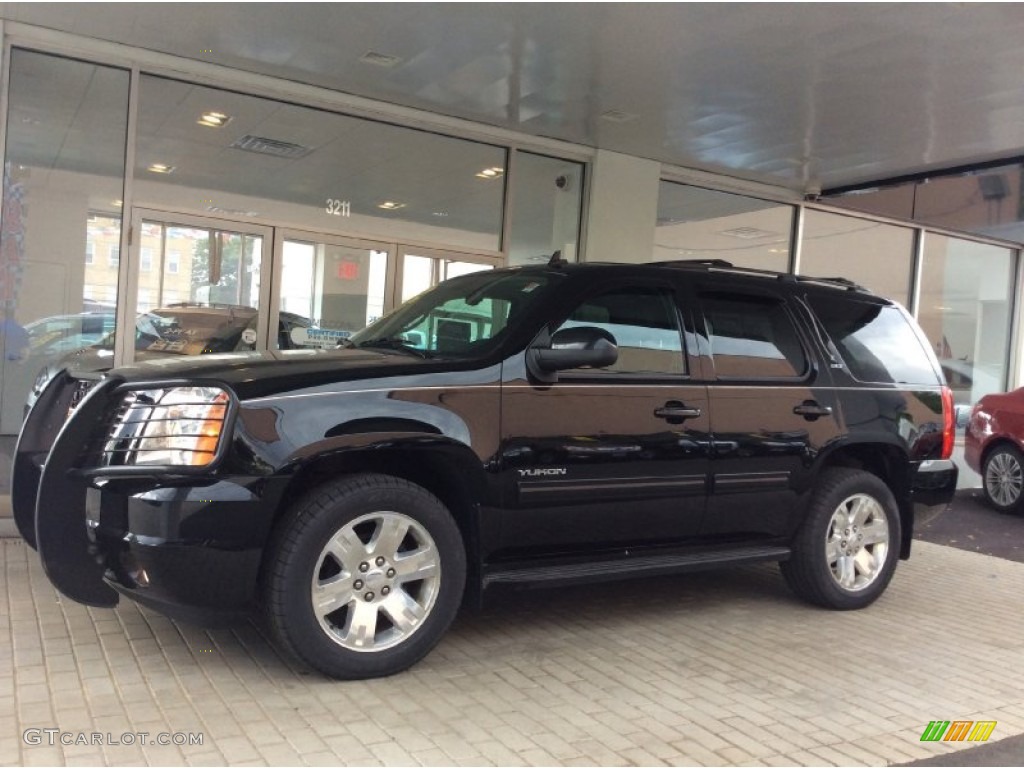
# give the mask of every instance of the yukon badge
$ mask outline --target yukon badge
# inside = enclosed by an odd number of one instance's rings
[[[519,469],[520,477],[563,476],[567,474],[566,468],[532,468],[530,469]]]

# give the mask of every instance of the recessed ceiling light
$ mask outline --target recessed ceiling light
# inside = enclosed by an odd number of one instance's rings
[[[111,204],[115,207],[122,207],[123,205],[123,201],[119,199],[117,200],[113,200]]]
[[[165,174],[173,173],[176,169],[176,167],[160,163],[155,163],[148,166],[147,170],[154,173]]]
[[[448,217],[449,215],[450,214],[446,211],[435,211],[431,214],[436,217]]]
[[[618,123],[624,123],[635,119],[639,116],[635,114],[626,112],[625,111],[612,109],[604,112],[600,116],[601,119],[611,122]]]
[[[381,203],[376,207],[386,210],[395,210],[400,209],[405,207],[405,204],[392,201],[385,201]]]
[[[202,114],[197,121],[198,124],[208,127],[219,128],[226,126],[233,118],[223,113],[213,111]]]
[[[402,57],[373,51],[369,51],[360,57],[359,61],[372,65],[389,68],[397,65],[403,61]]]
[[[479,178],[488,179],[493,179],[500,178],[504,173],[504,169],[501,167],[489,167],[474,175]]]

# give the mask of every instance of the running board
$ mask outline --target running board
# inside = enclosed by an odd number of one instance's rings
[[[534,584],[538,585],[571,582],[588,582],[625,579],[698,571],[751,563],[787,560],[791,553],[790,547],[782,546],[762,546],[690,553],[677,553],[658,555],[624,556],[613,559],[554,565],[498,567],[485,573],[482,580],[484,588],[500,584]]]

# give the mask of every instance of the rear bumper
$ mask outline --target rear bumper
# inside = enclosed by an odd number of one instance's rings
[[[959,471],[953,460],[928,460],[919,463],[912,474],[911,497],[916,524],[927,522],[948,508],[952,502],[956,491]]]

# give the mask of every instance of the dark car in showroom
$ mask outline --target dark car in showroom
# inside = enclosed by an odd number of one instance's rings
[[[964,456],[966,463],[981,475],[983,494],[988,504],[1000,512],[1021,512],[1024,486],[1024,387],[1007,393],[995,393],[984,396],[973,408],[965,431]]]
[[[146,362],[105,372],[61,371],[46,385],[23,427],[14,460],[12,502],[21,536],[38,551],[49,578],[62,593],[89,606],[114,606],[122,596],[173,616],[204,621],[260,613],[279,647],[331,677],[362,678],[398,673],[436,646],[462,604],[477,605],[489,588],[564,584],[667,574],[766,561],[778,561],[792,591],[813,604],[839,610],[865,608],[884,592],[900,559],[909,557],[915,520],[947,506],[955,491],[953,400],[927,339],[903,308],[842,279],[809,278],[734,268],[723,261],[650,264],[569,264],[553,258],[551,264],[468,274],[439,284],[349,338],[340,349],[238,353]]]
[[[140,313],[135,322],[135,360],[139,362],[173,356],[222,353],[255,350],[257,310],[249,306],[182,302]],[[105,372],[111,368],[114,354],[114,316],[110,315],[103,335],[67,348],[64,355],[51,355],[38,370],[27,400],[26,414],[50,379],[59,371],[66,369],[76,372],[95,373]],[[280,312],[277,345],[283,349],[298,348],[292,341],[292,331],[297,328],[309,328],[309,319],[293,313]]]

